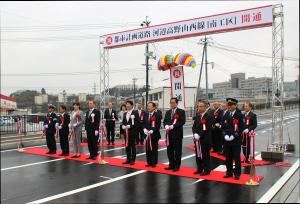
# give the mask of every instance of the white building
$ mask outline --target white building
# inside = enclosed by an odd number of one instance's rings
[[[35,104],[37,105],[41,105],[45,103],[48,103],[48,95],[46,94],[41,94],[43,95],[35,96],[34,101],[35,99]]]
[[[171,97],[171,88],[169,87],[158,87],[160,88],[156,88],[149,91],[148,98],[149,100],[147,101],[152,101],[158,103],[158,105],[159,109],[166,110],[170,108],[169,102]],[[197,87],[185,87],[185,103],[186,109],[190,109],[194,107],[195,102],[196,98]],[[145,92],[141,95],[143,96],[142,103],[144,104],[146,100],[146,94]]]
[[[17,106],[16,99],[0,94],[1,107],[0,105],[1,116],[2,115],[7,115],[8,113],[13,111],[16,110]]]

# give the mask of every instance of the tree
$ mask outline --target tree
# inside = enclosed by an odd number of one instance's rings
[[[45,88],[42,88],[41,90],[41,94],[46,94],[46,92]]]
[[[11,94],[10,93],[10,98],[11,97],[15,98],[17,103],[17,107],[21,109],[30,108],[32,108],[34,105],[35,96],[37,96],[40,94],[36,91],[32,90],[19,90],[21,91],[17,91]]]

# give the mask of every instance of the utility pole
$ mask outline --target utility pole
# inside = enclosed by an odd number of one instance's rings
[[[136,102],[136,84],[137,78],[133,78],[132,81],[133,79],[133,92],[134,98],[133,101],[135,105]]]
[[[201,65],[200,74],[198,84],[197,91],[197,95],[196,100],[198,100],[200,96],[200,85],[202,73],[203,67],[203,63],[205,63],[205,67],[206,77],[205,75],[206,81],[206,100],[208,100],[209,99],[208,94],[208,64],[211,64],[213,69],[214,63],[212,62],[208,62],[207,57],[207,47],[210,42],[208,41],[212,39],[207,37],[206,35],[204,39],[200,39],[200,41],[201,42],[197,43],[203,45],[203,49]]]
[[[147,42],[145,52],[146,60],[145,58],[146,70],[146,100],[145,100],[147,105],[148,101],[148,97],[149,89],[149,45]],[[149,27],[150,23],[150,21],[148,21],[148,16],[146,16],[146,20],[141,23],[141,26],[144,27],[144,26]]]
[[[96,95],[96,83],[94,81],[93,89],[94,99]]]

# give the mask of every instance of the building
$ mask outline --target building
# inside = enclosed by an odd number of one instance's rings
[[[11,114],[9,113],[14,111],[18,108],[17,107],[16,99],[0,94],[1,105],[0,108],[1,116],[4,115],[8,115]]]
[[[158,87],[160,88],[156,88],[149,91],[148,95],[149,99],[148,101],[152,101],[158,103],[159,108],[163,110],[166,110],[170,108],[169,102],[171,97],[171,88],[169,87]],[[186,102],[185,100],[186,109],[189,109],[194,108],[196,98],[197,88],[198,87],[185,87],[185,96]],[[142,104],[145,104],[146,99],[146,95],[145,91],[142,95]],[[137,98],[135,99],[139,100],[141,99]]]
[[[259,77],[261,78],[249,77],[247,80],[245,73],[234,73],[236,74],[231,74],[231,79],[227,82],[215,83],[213,84],[214,96],[215,99],[219,99],[223,100],[227,98],[228,97],[234,97],[238,99],[249,100],[255,100],[267,102],[270,100],[272,89],[272,79],[269,77]]]
[[[290,98],[299,97],[299,81],[297,80],[290,82],[284,82],[284,97],[286,98]]]
[[[35,105],[42,105],[46,103],[48,103],[48,95],[46,94],[41,94],[43,95],[35,96],[34,101],[35,99]]]
[[[128,84],[126,85],[118,85],[113,87],[113,88],[121,90],[133,90],[134,89],[134,85],[132,84]],[[135,88],[138,89],[138,87],[136,84]]]

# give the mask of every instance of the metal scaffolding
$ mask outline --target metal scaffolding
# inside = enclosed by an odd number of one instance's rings
[[[284,78],[284,40],[283,5],[279,4],[273,6],[273,14],[272,37],[272,133],[271,138],[269,138],[267,151],[275,152],[279,152],[284,151],[283,146],[283,115],[284,105],[283,96],[284,92],[283,88]]]

